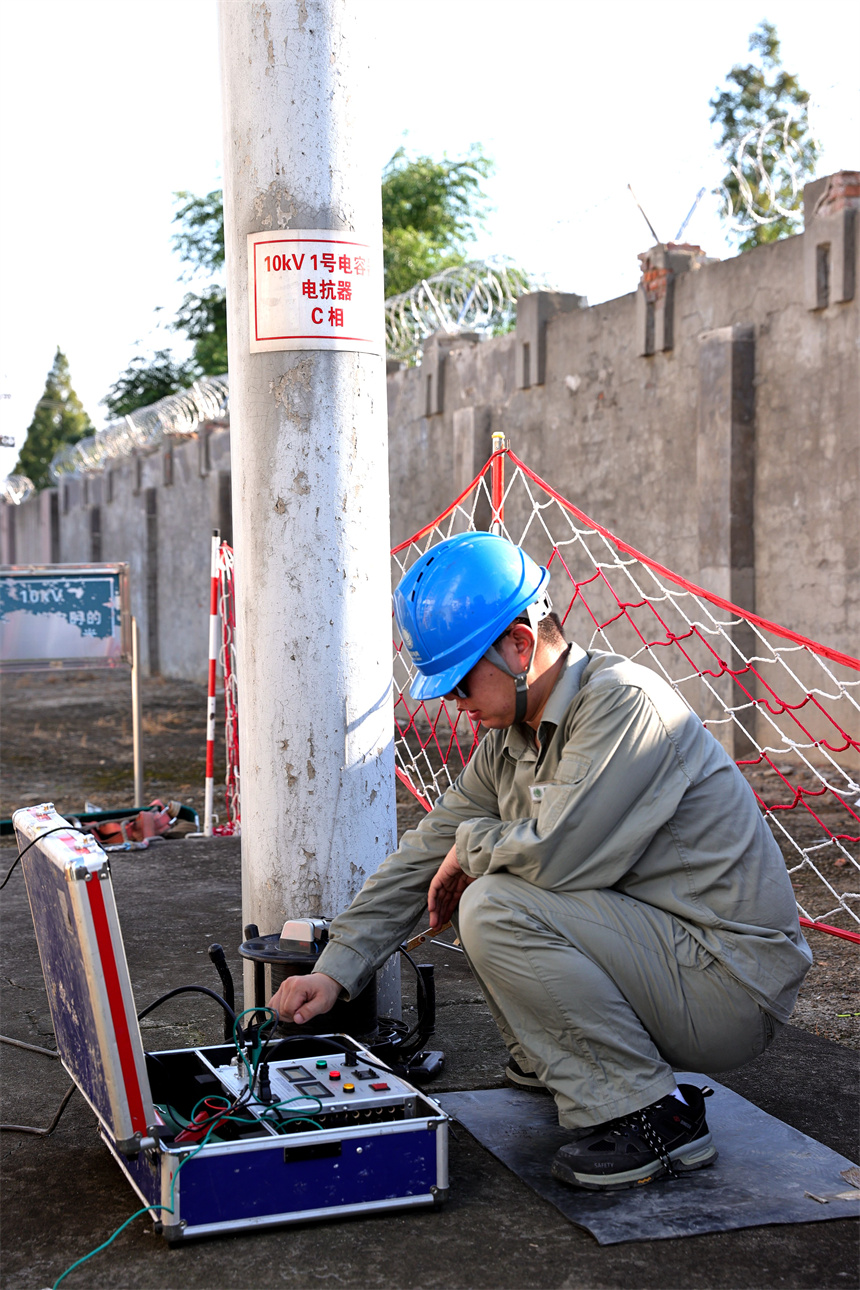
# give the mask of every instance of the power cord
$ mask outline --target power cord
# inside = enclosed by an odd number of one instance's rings
[[[79,833],[83,837],[87,837],[91,836],[79,828],[68,824],[65,824],[49,829],[42,833],[19,852],[6,874],[0,886],[1,891],[5,886],[22,857],[30,848],[43,839],[51,834],[62,831],[70,831]]]
[[[427,994],[425,984],[417,964],[404,946],[398,946],[399,952],[410,964],[415,974],[419,998],[418,997],[417,1020],[410,1030],[406,1023],[390,1017],[380,1018],[387,1023],[398,1037],[403,1036],[399,1040],[399,1047],[405,1050],[418,1032],[425,1014],[427,1006]],[[416,1054],[410,1054],[408,1060],[403,1052],[404,1065],[408,1066],[409,1062]]]
[[[0,1042],[4,1043],[54,1058],[59,1059],[60,1054],[56,1051],[24,1042],[4,1035],[0,1035]]]

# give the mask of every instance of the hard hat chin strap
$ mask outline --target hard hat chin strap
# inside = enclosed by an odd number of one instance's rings
[[[527,677],[533,663],[538,643],[537,627],[540,620],[547,615],[551,606],[548,595],[544,595],[540,600],[527,607],[525,611],[534,636],[533,643],[528,663],[524,671],[514,672],[493,644],[488,648],[483,657],[514,680],[516,698],[515,723],[520,724],[525,720],[528,702],[528,688]]]
[[[515,684],[516,696],[515,723],[522,723],[526,715],[528,700],[528,692],[527,675],[533,659],[536,646],[536,640],[526,671],[516,673],[510,668],[495,646],[490,646],[483,657],[514,680]]]

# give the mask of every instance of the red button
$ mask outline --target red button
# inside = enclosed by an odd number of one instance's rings
[[[340,1072],[336,1070],[329,1071],[329,1076],[330,1080],[339,1080],[341,1077]]]
[[[376,1082],[370,1084],[370,1088],[376,1091],[384,1091],[389,1090],[389,1085],[384,1082]]]

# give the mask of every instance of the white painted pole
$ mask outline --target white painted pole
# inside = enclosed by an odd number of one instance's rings
[[[132,701],[134,806],[144,806],[143,752],[142,747],[142,706],[140,680],[140,646],[139,627],[136,617],[132,616],[131,622],[132,638],[132,669],[131,673]]]
[[[225,133],[224,178],[231,400],[231,432],[242,795],[243,922],[257,924],[263,933],[279,930],[286,916],[332,915],[343,908],[395,843],[391,679],[391,624],[385,354],[323,351],[249,353],[247,234],[288,229],[327,230],[372,237],[377,274],[381,264],[380,156],[364,101],[373,86],[365,48],[366,11],[353,0],[222,0],[220,11]],[[380,323],[384,293],[378,280]]]

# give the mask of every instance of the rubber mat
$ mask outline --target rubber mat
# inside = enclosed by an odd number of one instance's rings
[[[531,1188],[560,1211],[570,1221],[588,1230],[602,1246],[627,1241],[658,1240],[775,1224],[791,1224],[856,1216],[860,1211],[860,1201],[835,1199],[838,1193],[856,1189],[840,1175],[852,1162],[754,1106],[741,1096],[705,1077],[678,1073],[678,1081],[711,1086],[715,1094],[707,1101],[707,1119],[719,1156],[714,1166],[631,1190],[597,1193],[569,1188],[551,1178],[550,1163],[554,1152],[570,1139],[570,1132],[557,1124],[555,1105],[549,1096],[511,1089],[445,1093],[436,1098],[442,1108]],[[807,1192],[826,1201],[812,1199]]]

